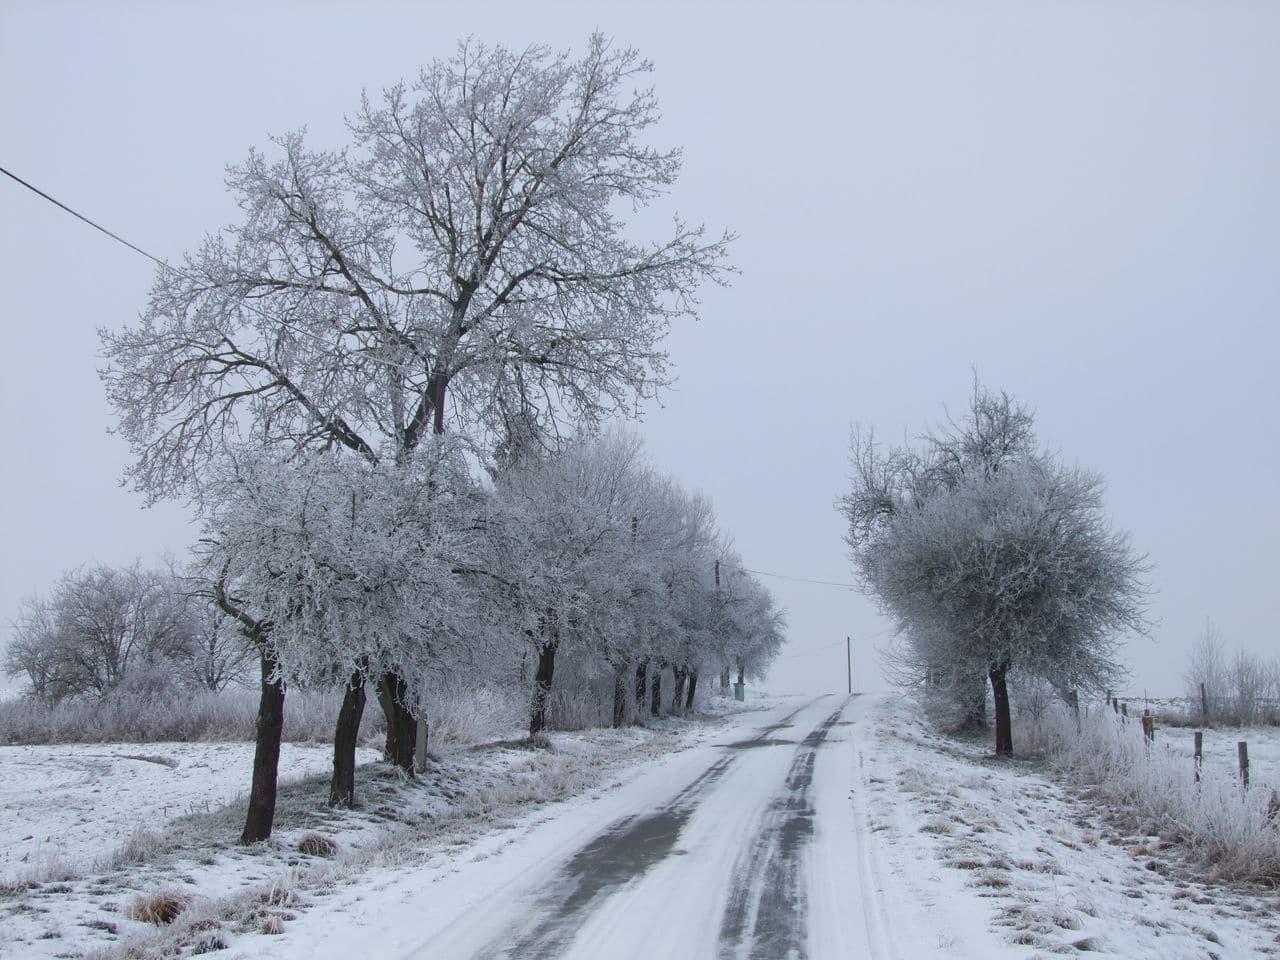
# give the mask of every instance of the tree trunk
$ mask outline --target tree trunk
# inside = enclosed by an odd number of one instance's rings
[[[674,680],[672,698],[671,713],[676,714],[682,712],[682,705],[687,672],[684,668],[676,667],[673,671]]]
[[[650,708],[653,716],[659,716],[661,712],[661,682],[663,667],[657,664],[652,676]]]
[[[691,671],[689,674],[686,700],[685,707],[685,711],[692,711],[694,705],[696,688],[698,680],[698,675],[697,671]]]
[[[727,665],[722,671],[720,675],[720,692],[722,696],[728,697],[730,688],[731,678],[730,668]]]
[[[337,807],[355,807],[355,751],[361,721],[366,702],[365,679],[362,671],[354,671],[345,691],[335,730],[333,768],[329,800],[329,805]]]
[[[643,722],[645,713],[647,690],[647,660],[642,660],[637,663],[635,692],[636,696],[636,716],[637,722]]]
[[[412,777],[415,771],[416,721],[407,703],[408,683],[399,675],[391,670],[383,674],[379,681],[379,700],[387,717],[387,759]]]
[[[272,679],[278,665],[273,653],[263,646],[261,653],[261,677],[260,700],[256,724],[255,752],[247,815],[240,842],[247,844],[267,840],[271,834],[276,804],[278,767],[283,721],[285,687],[282,678]]]
[[[995,713],[995,751],[998,756],[1011,756],[1013,752],[1010,707],[1007,684],[1007,664],[997,664],[992,666],[989,675],[992,688]]]
[[[533,736],[543,731],[546,726],[546,706],[553,682],[557,641],[551,640],[541,645],[535,681],[535,687],[531,710],[529,733]]]
[[[614,690],[612,725],[615,729],[622,727],[626,720],[626,679],[628,672],[628,665],[624,663],[616,669]]]

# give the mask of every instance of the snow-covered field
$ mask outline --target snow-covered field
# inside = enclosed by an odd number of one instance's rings
[[[1247,743],[1251,784],[1260,787],[1280,786],[1280,727],[1223,728],[1209,728],[1203,731],[1203,777],[1238,777],[1237,744],[1242,741]],[[1156,731],[1156,745],[1185,760],[1189,774],[1194,770],[1194,729],[1169,727]]]
[[[653,728],[554,735],[549,751],[497,743],[445,756],[426,782],[408,785],[375,764],[360,768],[361,810],[336,814],[323,808],[324,778],[299,781],[282,793],[276,845],[247,849],[234,845],[241,807],[204,812],[243,789],[250,746],[195,744],[5,749],[1,835],[6,845],[35,842],[39,830],[70,837],[57,854],[82,866],[26,886],[10,884],[0,899],[0,957],[53,958],[99,949],[116,958],[131,944],[139,957],[209,951],[236,958],[547,956],[868,957],[872,960],[1037,958],[1085,952],[1105,957],[1202,960],[1280,956],[1274,894],[1254,888],[1200,883],[1175,849],[1147,836],[1118,836],[1094,806],[1055,784],[1039,764],[992,761],[987,743],[939,738],[893,698],[766,699],[720,719],[657,724]],[[158,930],[127,915],[136,898],[167,888],[194,901],[179,923]],[[289,775],[326,772],[328,749],[301,747],[289,752]],[[299,840],[312,832],[335,841],[336,856],[299,853]],[[1257,778],[1265,775],[1277,738],[1259,736]]]
[[[252,765],[252,746],[244,743],[150,743],[135,744],[0,746],[0,882],[51,873],[84,874],[103,864],[139,829],[155,829],[188,813],[210,812],[231,802],[247,789]],[[282,784],[328,773],[332,762],[332,746],[284,743],[279,766]],[[377,751],[361,749],[360,762],[375,760]]]

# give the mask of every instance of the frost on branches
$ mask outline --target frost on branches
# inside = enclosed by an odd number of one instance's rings
[[[614,432],[595,440],[573,444],[557,457],[530,457],[499,475],[495,485],[495,556],[536,671],[530,714],[531,734],[547,726],[546,707],[559,664],[567,659],[579,675],[613,677],[613,721],[616,726],[648,709],[655,714],[662,708],[660,675],[670,668],[675,685],[669,709],[679,713],[692,706],[697,679],[705,664],[719,670],[740,661],[754,672],[762,672],[782,642],[781,623],[764,588],[753,588],[766,602],[753,608],[734,604],[732,594],[715,585],[717,563],[738,568],[739,591],[746,591],[748,578],[717,531],[710,505],[704,498],[692,497],[647,465],[636,437]],[[634,700],[630,695],[632,671],[636,677]]]
[[[900,626],[901,645],[890,653],[900,680],[949,703],[972,724],[985,713],[984,681],[990,681],[995,709],[997,754],[1012,753],[1008,681],[1014,674],[1047,682],[1073,703],[1078,691],[1104,687],[1120,669],[1116,659],[1119,636],[1126,631],[1145,632],[1146,562],[1132,550],[1128,536],[1111,528],[1103,509],[1101,478],[1037,450],[1031,415],[1005,395],[995,396],[976,386],[967,418],[923,438],[919,448],[880,449],[872,437],[854,436],[852,490],[841,500],[854,562],[863,582]]]
[[[483,604],[458,571],[474,563],[479,541],[474,522],[479,496],[455,443],[439,436],[398,464],[369,462],[326,454],[288,461],[253,452],[227,456],[212,475],[203,557],[223,610],[260,648],[264,681],[278,687],[281,710],[286,682],[344,683],[346,695],[336,737],[333,803],[352,803],[354,751],[367,680],[377,685],[379,696],[396,698],[412,717],[418,713],[428,673],[480,656],[473,644],[483,641]]]
[[[633,50],[616,50],[597,34],[580,61],[539,46],[516,52],[466,41],[450,61],[432,63],[416,80],[365,98],[348,124],[353,142],[336,152],[309,148],[299,132],[276,139],[272,158],[255,151],[228,176],[244,220],[207,239],[179,271],[160,268],[141,322],[122,330],[101,330],[108,364],[102,375],[136,459],[129,476],[150,497],[200,494],[203,468],[233,438],[292,449],[341,447],[373,461],[382,447],[410,451],[431,431],[460,430],[491,445],[507,438],[513,424],[543,432],[628,412],[667,381],[663,340],[672,319],[695,315],[698,285],[725,277],[728,235],[713,239],[677,220],[666,238],[646,245],[628,239],[617,209],[646,206],[675,181],[680,153],[644,145],[659,113],[652,92],[634,87],[651,68]]]
[[[600,556],[534,550],[556,508],[527,504],[528,535],[497,532],[519,524],[520,511],[502,504],[462,482],[483,464],[499,472],[527,458],[553,457],[565,437],[591,434],[607,417],[629,413],[668,382],[664,337],[673,319],[696,316],[699,286],[726,279],[728,234],[712,236],[679,220],[651,243],[631,239],[619,210],[643,208],[664,195],[679,174],[679,150],[650,146],[658,103],[641,84],[651,65],[595,34],[580,59],[536,45],[518,52],[469,41],[407,82],[364,97],[347,124],[350,142],[326,150],[290,133],[229,171],[228,184],[241,209],[240,221],[209,237],[175,269],[160,268],[141,320],[124,329],[101,331],[107,364],[101,375],[135,459],[127,475],[148,498],[184,497],[198,507],[208,523],[207,566],[218,606],[261,653],[262,697],[247,841],[270,835],[278,732],[287,680],[339,678],[348,691],[334,740],[346,743],[372,681],[388,721],[388,755],[411,774],[423,672],[459,662],[508,627],[541,650],[553,642],[612,643],[615,584],[599,573]],[[351,802],[350,778],[335,776],[333,802]],[[536,569],[543,561],[563,573],[563,583]],[[444,434],[461,440],[458,448],[434,445]]]

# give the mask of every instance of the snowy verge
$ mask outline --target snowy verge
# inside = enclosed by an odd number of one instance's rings
[[[858,749],[859,788],[854,803],[861,808],[873,875],[894,915],[884,934],[887,956],[968,958],[1035,957],[1086,952],[1105,957],[1162,960],[1280,956],[1274,895],[1256,887],[1198,882],[1177,869],[1176,853],[1151,836],[1124,836],[1109,827],[1097,805],[1055,784],[1049,766],[1025,761],[995,761],[986,742],[957,740],[934,734],[906,705],[888,698],[875,706]]]
[[[535,748],[516,742],[489,743],[450,754],[434,764],[428,776],[409,782],[381,763],[365,764],[357,772],[357,809],[337,811],[326,808],[327,773],[320,772],[282,787],[273,842],[248,848],[235,844],[244,810],[239,802],[205,812],[202,807],[167,820],[157,811],[115,851],[97,854],[93,866],[48,870],[0,888],[1,957],[122,956],[141,957],[180,956],[219,948],[242,934],[277,933],[295,914],[372,871],[402,871],[444,856],[490,832],[507,829],[553,802],[615,785],[641,763],[715,735],[722,721],[712,714],[689,720],[663,719],[644,727],[551,734],[548,747]],[[174,766],[145,759],[130,761],[152,773],[194,768],[191,756],[202,756],[210,771],[205,783],[240,786],[247,781],[231,768],[251,758],[252,745],[171,744],[162,753],[151,743],[143,752],[174,761]],[[79,784],[88,796],[80,808],[85,819],[105,827],[108,813],[168,796],[171,802],[192,804],[137,778],[100,779]],[[158,928],[144,921],[149,905],[169,898],[182,906],[176,921]],[[763,708],[767,701],[746,706],[717,703],[713,709],[732,713]],[[209,750],[223,746],[236,762],[219,768]],[[63,785],[65,796],[75,797],[75,783]],[[131,747],[116,745],[123,764]],[[21,810],[21,797],[10,797],[12,810]],[[37,791],[26,798],[33,807],[39,804]]]
[[[1079,725],[1063,710],[1054,710],[1044,719],[1042,735],[1057,773],[1074,786],[1082,788],[1082,796],[1101,804],[1119,830],[1154,837],[1187,853],[1210,879],[1262,882],[1273,887],[1280,883],[1280,809],[1274,755],[1275,732],[1255,730],[1251,783],[1246,789],[1229,761],[1235,759],[1235,735],[1243,739],[1248,733],[1211,731],[1202,737],[1205,760],[1197,771],[1192,737],[1188,731],[1158,731],[1151,742],[1146,739],[1136,718],[1127,720],[1107,711],[1081,718]]]

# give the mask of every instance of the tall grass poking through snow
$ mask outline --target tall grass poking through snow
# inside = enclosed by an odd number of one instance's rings
[[[0,744],[128,742],[252,742],[259,695],[253,690],[230,689],[217,693],[187,690],[159,695],[135,691],[119,691],[101,700],[66,702],[54,706],[23,698],[0,703]],[[429,747],[436,753],[487,741],[521,736],[527,724],[527,705],[521,691],[461,687],[439,691],[428,707]],[[343,693],[337,689],[290,689],[286,695],[283,739],[288,742],[330,742]],[[385,734],[384,718],[374,693],[370,688],[360,730],[360,742],[376,745]]]
[[[118,691],[100,700],[78,700],[51,705],[24,698],[0,702],[0,744],[195,741],[252,741],[259,698],[256,691],[231,689],[218,692],[176,689],[172,691]],[[290,689],[285,700],[284,740],[291,742],[325,742],[331,738],[342,694],[338,689],[314,690]],[[382,730],[382,716],[375,700],[365,712],[361,730],[362,741],[378,736]]]
[[[1272,801],[1274,784],[1255,778],[1249,789],[1221,770],[1205,771],[1199,784],[1195,781],[1193,761],[1187,751],[1171,749],[1157,734],[1156,742],[1147,745],[1136,718],[1125,723],[1107,711],[1082,718],[1078,734],[1074,717],[1057,707],[1039,718],[1039,735],[1055,768],[1124,818],[1133,830],[1180,843],[1221,879],[1280,883],[1280,818]]]

